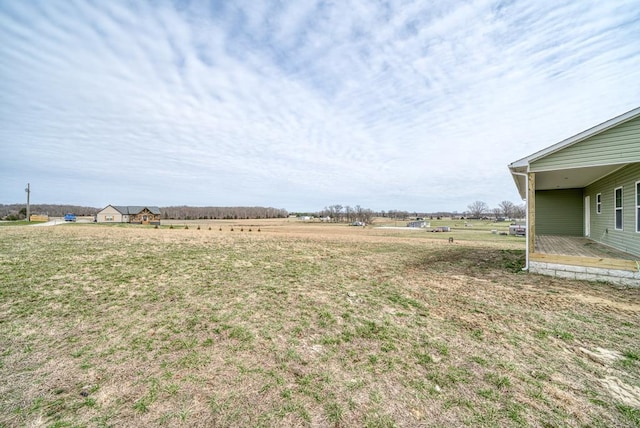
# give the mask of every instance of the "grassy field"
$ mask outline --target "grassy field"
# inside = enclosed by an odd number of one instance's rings
[[[524,239],[492,234],[493,224],[458,225],[451,233],[440,233],[256,220],[243,222],[194,222],[159,228],[82,225],[0,227],[0,426],[268,426],[355,426],[372,427],[415,426],[567,426],[640,427],[640,291],[596,283],[561,280],[523,273]]]

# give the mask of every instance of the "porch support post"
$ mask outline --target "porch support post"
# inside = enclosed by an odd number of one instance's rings
[[[535,225],[536,221],[535,216],[535,173],[529,172],[528,174],[527,205],[528,212],[527,213],[528,223],[527,238],[527,242],[529,254],[535,253]]]

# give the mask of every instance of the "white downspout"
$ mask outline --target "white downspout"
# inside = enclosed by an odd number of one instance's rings
[[[522,173],[511,171],[513,175],[524,176],[525,178],[525,188],[527,192],[525,211],[525,216],[526,238],[526,254],[525,265],[522,270],[527,271],[529,270],[529,238],[530,240],[529,231],[529,203],[528,186],[529,188],[528,181],[528,173]]]

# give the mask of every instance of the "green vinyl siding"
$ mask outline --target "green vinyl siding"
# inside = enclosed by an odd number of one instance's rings
[[[536,234],[547,235],[582,236],[584,227],[583,198],[583,193],[582,189],[564,189],[560,190],[546,190],[536,191],[535,201],[536,211],[535,224],[536,230]]]
[[[592,204],[590,208],[591,226],[591,239],[640,257],[640,234],[635,230],[638,226],[637,183],[640,179],[640,162],[627,166],[595,182],[584,189],[584,194],[591,196]],[[615,230],[615,192],[616,188],[622,188],[623,218],[622,230]],[[601,193],[601,213],[597,215],[595,201],[597,193]]]
[[[637,182],[636,183],[636,232],[640,233],[640,181],[639,181]]]
[[[531,163],[530,168],[532,172],[540,171],[612,164],[624,164],[632,162],[640,162],[640,117],[636,118],[560,150]]]

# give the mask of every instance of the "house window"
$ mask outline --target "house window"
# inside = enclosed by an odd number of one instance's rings
[[[637,182],[636,183],[636,232],[640,232],[640,181],[639,181]]]
[[[615,230],[623,230],[623,189],[624,188],[620,187],[615,189],[614,193],[615,195]]]
[[[596,212],[597,214],[601,214],[602,210],[601,211],[602,206],[601,201],[601,193],[598,193],[596,196]]]
[[[105,221],[113,221],[113,216],[105,216]]]

